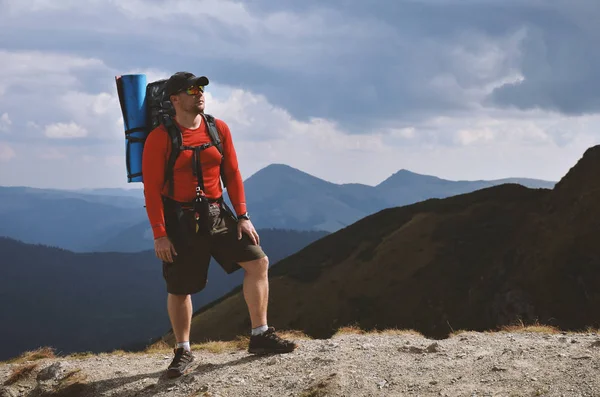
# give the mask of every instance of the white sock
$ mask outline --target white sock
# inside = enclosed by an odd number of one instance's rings
[[[189,341],[185,341],[187,342],[183,342],[177,343],[177,348],[179,348],[183,347],[185,350],[190,351],[191,351],[190,345]]]
[[[253,328],[251,333],[253,336],[261,334],[267,330],[268,329],[268,325],[264,325],[256,328]]]

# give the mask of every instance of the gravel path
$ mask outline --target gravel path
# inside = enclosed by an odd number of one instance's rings
[[[165,379],[164,372],[172,357],[168,353],[110,355],[106,354],[77,359],[73,358],[45,359],[33,362],[39,365],[22,379],[10,385],[4,385],[14,369],[27,364],[0,364],[0,397],[32,396],[224,396],[527,396],[600,396],[600,336],[595,333],[571,334],[515,333],[486,333],[466,332],[448,339],[436,341],[411,334],[343,334],[328,340],[301,340],[299,349],[287,355],[255,357],[241,351],[218,353],[195,351],[196,361],[189,373],[176,380]]]

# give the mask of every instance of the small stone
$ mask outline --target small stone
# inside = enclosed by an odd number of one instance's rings
[[[43,369],[38,373],[37,378],[38,381],[45,381],[53,379],[57,379],[65,370],[65,364],[61,362],[56,362],[51,365]]]
[[[199,378],[195,375],[194,375],[187,377],[185,380],[185,382],[189,384],[191,383],[195,383],[199,381]]]
[[[401,347],[397,349],[402,352],[416,353],[417,354],[425,352],[423,351],[425,350],[421,348],[416,346],[412,346],[408,347]]]
[[[438,352],[440,350],[437,342],[435,342],[431,344],[427,347],[427,352],[431,353],[436,352]]]

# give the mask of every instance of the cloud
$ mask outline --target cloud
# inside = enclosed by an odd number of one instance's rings
[[[600,127],[600,116],[569,117],[540,110],[494,110],[428,118],[401,128],[382,128],[367,134],[349,134],[334,120],[314,118],[307,121],[297,119],[288,111],[271,103],[265,96],[215,84],[207,97],[207,111],[226,122],[230,128],[244,178],[272,163],[285,163],[327,180],[340,183],[353,182],[376,184],[401,168],[453,179],[486,179],[513,176],[526,176],[554,180],[560,178],[595,139],[593,132]],[[40,186],[69,187],[111,186],[132,187],[126,183],[124,139],[97,141],[83,145],[77,144],[90,136],[76,139],[53,139],[50,143],[58,146],[25,142],[14,145],[16,150],[27,150],[39,159],[38,164],[50,172],[31,183]],[[98,117],[111,113],[110,106],[101,97],[73,95],[71,99],[82,98],[82,117]],[[77,136],[82,134],[78,122],[63,123],[62,127],[55,126],[57,135]],[[23,177],[0,172],[3,183],[20,184]],[[31,161],[15,158],[15,166],[25,169]],[[40,128],[31,122],[30,128]]]
[[[5,162],[7,162],[12,159],[16,156],[16,154],[13,148],[7,144],[2,142],[0,142],[0,161]]]
[[[45,126],[44,132],[47,137],[55,139],[76,138],[82,138],[87,136],[88,134],[87,130],[74,122],[68,123],[58,123]]]
[[[60,96],[58,99],[61,109],[66,115],[79,124],[85,131],[90,132],[80,136],[88,136],[96,140],[116,140],[124,138],[124,129],[122,121],[122,115],[118,98],[116,93],[103,92],[96,94],[74,91],[69,91]]]
[[[19,134],[11,134],[5,138],[11,142],[34,141],[61,136],[82,137],[90,135],[95,138],[111,130],[110,118],[108,112],[112,105],[105,90],[94,88],[92,84],[96,79],[90,76],[102,75],[108,81],[112,75],[111,70],[101,60],[75,55],[61,54],[36,50],[21,50],[9,51],[0,49],[0,62],[4,65],[3,72],[0,76],[0,108],[6,109],[12,123],[12,130],[19,130]],[[78,124],[80,128],[69,126],[70,121]],[[97,92],[91,94],[88,90]],[[60,126],[65,131],[59,131]],[[88,134],[82,131],[94,132]]]
[[[571,117],[540,110],[489,110],[471,114],[467,112],[454,116],[432,117],[403,128],[373,130],[370,134],[350,135],[336,122],[325,119],[297,120],[291,113],[272,104],[263,96],[237,90],[223,91],[223,96],[207,98],[207,111],[228,122],[240,160],[242,173],[245,177],[272,163],[285,163],[328,180],[341,183],[352,182],[376,184],[401,168],[442,176],[451,179],[486,179],[513,176],[527,176],[557,181],[596,139],[594,131],[600,128],[600,116]],[[565,140],[564,131],[573,131]]]
[[[113,185],[124,181],[124,133],[113,76],[136,72],[147,73],[149,81],[165,78],[178,69],[209,75],[208,111],[230,123],[246,175],[272,162],[284,162],[331,180],[373,183],[402,168],[448,176],[479,177],[525,173],[533,177],[557,178],[565,166],[596,141],[598,128],[600,57],[594,48],[600,36],[600,11],[594,1],[578,0],[568,3],[555,0],[430,0],[297,2],[210,0],[158,0],[90,1],[4,0],[0,23],[11,35],[0,36],[0,108],[18,134],[3,134],[3,140],[17,155],[29,147],[43,164],[73,179],[55,179],[54,183]],[[30,167],[19,155],[11,159],[25,171]],[[66,165],[75,160],[80,168]],[[2,174],[3,181],[14,177]]]
[[[3,113],[0,117],[0,132],[8,132],[12,123],[12,122],[9,117],[8,113]]]
[[[523,77],[521,81],[507,83],[494,89],[489,100],[495,105],[525,109],[541,108],[569,114],[597,113],[600,109],[600,100],[597,93],[600,89],[600,58],[597,54],[597,41],[600,36],[600,28],[595,28],[592,34],[582,34],[582,25],[565,24],[559,29],[549,29],[538,25],[528,26],[526,37],[521,43],[521,55],[520,67]],[[600,11],[596,10],[589,17],[595,16],[597,21],[600,17]]]
[[[35,50],[31,51],[8,51],[0,48],[0,62],[3,66],[3,72],[0,76],[0,97],[10,93],[18,98],[24,94],[34,95],[46,94],[65,87],[84,86],[77,78],[77,73],[85,70],[92,71],[106,68],[102,61],[97,59]]]
[[[305,121],[315,117],[333,120],[350,133],[369,133],[371,127],[390,126],[407,119],[413,122],[441,113],[461,111],[479,106],[554,110],[569,114],[599,111],[600,103],[596,95],[600,78],[600,58],[594,50],[600,34],[600,11],[593,0],[579,0],[575,2],[510,0],[466,1],[376,1],[368,3],[333,0],[328,3],[308,1],[298,4],[257,0],[249,3],[229,0],[174,0],[169,2],[153,0],[126,0],[118,2],[36,1],[7,0],[7,14],[0,21],[15,33],[10,45],[26,47],[33,37],[56,52],[77,51],[87,59],[99,59],[120,69],[151,68],[186,69],[209,75],[213,81],[265,96],[274,105],[288,110],[295,118]],[[80,42],[97,43],[100,36],[104,45],[80,46]],[[181,50],[186,45],[199,51]]]

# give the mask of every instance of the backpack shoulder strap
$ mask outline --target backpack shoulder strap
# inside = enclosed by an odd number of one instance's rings
[[[215,118],[209,114],[202,113],[202,116],[206,123],[208,128],[207,127],[212,142],[214,146],[216,146],[222,156],[220,170],[221,179],[224,187],[228,186],[226,180],[224,173],[223,160],[224,156],[222,144],[218,129],[215,122]]]
[[[203,113],[202,115],[204,119],[207,124],[209,134],[214,146],[216,146],[222,156],[223,152],[222,144],[215,121],[214,117],[212,115]]]
[[[165,177],[164,182],[168,183],[169,189],[169,194],[172,196],[174,192],[173,175],[173,170],[175,162],[179,154],[182,143],[182,137],[181,132],[169,115],[164,115],[163,118],[163,122],[162,122],[166,129],[171,143],[171,149],[170,153],[165,169]]]

